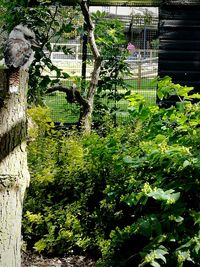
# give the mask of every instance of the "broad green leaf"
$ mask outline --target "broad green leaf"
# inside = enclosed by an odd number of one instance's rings
[[[187,168],[186,167],[191,165],[191,162],[187,160],[185,160],[183,164],[183,168]]]
[[[157,249],[156,251],[156,257],[154,258],[158,259],[162,259],[161,260],[166,263],[166,259],[163,255],[163,252],[162,254],[157,252],[159,251]],[[166,252],[165,254],[167,254]]]
[[[175,193],[174,194],[174,190],[172,189],[166,191],[162,190],[164,189],[159,188],[155,189],[148,193],[147,196],[151,197],[157,200],[166,201],[168,205],[169,204],[172,204],[176,202],[179,198],[180,197],[180,193],[179,192]]]
[[[197,94],[193,94],[189,95],[190,98],[195,99],[200,99],[200,94],[196,93]]]
[[[151,266],[156,267],[160,267],[160,264],[158,262],[154,261],[150,263]]]

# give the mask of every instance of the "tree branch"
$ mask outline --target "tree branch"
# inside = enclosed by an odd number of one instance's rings
[[[87,112],[89,110],[89,106],[90,107],[88,102],[87,99],[83,98],[78,90],[75,85],[73,85],[69,88],[62,85],[57,85],[55,86],[49,87],[46,92],[46,94],[50,94],[50,93],[58,91],[60,92],[64,92],[66,95],[66,100],[70,103],[77,103]]]
[[[96,60],[99,59],[100,59],[100,54],[97,47],[95,40],[94,33],[94,25],[92,21],[90,16],[88,7],[87,2],[88,1],[82,0],[80,3],[81,8],[84,19],[87,26],[88,34],[88,39],[93,55]]]
[[[87,98],[91,105],[93,105],[93,98],[95,93],[99,78],[100,70],[102,60],[98,49],[96,43],[94,33],[94,25],[92,21],[90,16],[88,7],[87,2],[86,0],[81,0],[80,3],[81,8],[84,19],[86,23],[88,34],[88,41],[94,57],[94,68],[92,74],[91,80],[90,82],[90,86],[88,91]]]

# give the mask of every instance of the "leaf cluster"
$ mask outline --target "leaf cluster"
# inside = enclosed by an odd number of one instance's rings
[[[199,214],[200,132],[200,107],[199,103],[192,104],[189,94],[190,89],[176,85],[168,78],[168,82],[161,81],[158,86],[159,90],[158,95],[165,91],[164,87],[179,88],[179,96],[182,102],[167,109],[146,105],[144,100],[138,95],[129,97],[131,122],[125,126],[116,128],[110,127],[105,136],[100,136],[95,133],[86,136],[74,133],[65,135],[61,132],[50,134],[40,137],[29,145],[29,165],[32,178],[32,182],[26,198],[24,212],[24,237],[29,247],[33,246],[38,251],[63,254],[72,252],[77,253],[89,253],[98,258],[96,266],[110,267],[121,266],[198,266],[200,242],[199,233]]]
[[[101,56],[103,59],[97,90],[97,94],[95,98],[95,104],[94,117],[95,125],[103,123],[98,119],[109,112],[115,119],[117,110],[117,104],[124,96],[130,89],[124,79],[125,77],[127,78],[130,74],[129,65],[124,61],[127,59],[128,53],[126,48],[127,42],[125,38],[124,29],[124,24],[120,20],[111,18],[104,12],[98,11],[92,15],[93,20],[95,24],[95,30],[96,42],[98,46]],[[100,100],[105,97],[109,102],[105,104]],[[119,88],[123,88],[123,93],[118,90]]]
[[[18,0],[10,1],[6,1],[2,0],[0,3],[1,10],[0,15],[0,20],[2,23],[2,31],[7,34],[17,25],[21,23],[26,25],[35,32],[38,43],[40,43],[40,47],[35,48],[35,59],[29,71],[30,76],[29,81],[29,96],[28,101],[37,104],[42,104],[42,94],[43,96],[48,85],[58,83],[60,79],[64,79],[69,77],[69,75],[53,64],[51,60],[51,55],[53,48],[52,43],[66,42],[71,38],[76,38],[82,31],[83,20],[80,8],[76,7],[63,7],[58,3],[52,6],[51,1],[45,0],[40,0],[38,6],[37,4],[32,7],[30,1],[25,0],[17,1]],[[73,52],[65,46],[60,46],[59,49],[66,54],[72,54]],[[55,78],[52,82],[50,75],[54,74]]]

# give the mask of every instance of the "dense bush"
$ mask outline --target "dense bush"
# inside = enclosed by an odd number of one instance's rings
[[[37,139],[29,145],[29,164],[32,177],[31,185],[27,193],[24,210],[24,216],[23,235],[29,247],[33,246],[39,252],[62,254],[90,252],[98,258],[96,266],[110,267],[127,266],[183,266],[198,266],[200,242],[199,232],[200,216],[199,208],[200,140],[200,105],[191,103],[190,98],[200,97],[196,95],[188,96],[189,88],[173,84],[169,78],[159,81],[159,90],[158,95],[162,99],[169,95],[178,95],[180,102],[175,106],[165,109],[154,106],[146,106],[143,99],[137,94],[129,99],[131,104],[130,108],[131,122],[126,126],[116,128],[108,127],[106,136],[100,136],[93,132],[90,136],[83,136],[74,132],[66,133],[48,130],[46,135],[38,133]]]

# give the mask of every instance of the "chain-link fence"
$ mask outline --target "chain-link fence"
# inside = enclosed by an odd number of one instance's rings
[[[158,62],[158,57],[147,58],[145,59],[139,59],[127,60],[128,65],[130,66],[131,76],[127,77],[125,81],[132,93],[138,93],[144,96],[145,100],[150,104],[155,103],[156,101],[156,89],[153,79],[157,76]],[[75,123],[78,121],[79,115],[79,107],[75,104],[71,104],[66,101],[66,97],[65,93],[59,92],[55,92],[45,96],[45,103],[51,110],[52,119],[56,122]],[[73,75],[80,76],[81,72],[81,62],[77,61],[73,62],[69,62],[64,63],[67,65],[67,72]],[[127,110],[128,105],[128,101],[124,100],[117,101],[116,106],[124,115]],[[64,85],[69,86],[73,83],[69,79],[62,82]],[[92,70],[92,66],[89,67],[91,68],[87,68],[87,76],[89,77]],[[123,93],[123,89],[119,87],[115,89],[122,93]],[[106,103],[106,99],[102,99],[103,102]]]
[[[138,93],[144,96],[146,101],[151,104],[156,102],[156,86],[152,82],[155,77],[156,79],[158,68],[158,41],[157,37],[158,19],[149,17],[148,20],[143,17],[132,16],[125,16],[118,18],[124,21],[127,41],[127,47],[129,42],[134,46],[134,50],[128,57],[126,62],[128,63],[131,72],[131,76],[125,77],[125,81],[132,93]],[[54,48],[51,57],[54,64],[68,73],[71,77],[81,77],[82,71],[82,45],[80,41],[67,43],[57,44],[51,44]],[[50,107],[53,121],[57,122],[74,123],[78,121],[80,109],[76,104],[69,104],[65,98],[65,93],[55,92],[44,97],[46,105]],[[117,115],[124,117],[127,115],[128,101],[123,99],[119,101],[114,101],[114,104],[119,111]],[[66,55],[62,52],[57,51],[56,47],[63,45],[70,49],[74,52],[70,55]],[[91,60],[87,62],[86,75],[86,79],[89,80],[93,69],[92,61]],[[73,78],[62,82],[69,87],[72,83]],[[121,87],[116,87],[116,90],[123,91]],[[101,101],[105,103],[109,102],[105,98]],[[91,58],[89,54],[87,58]]]

